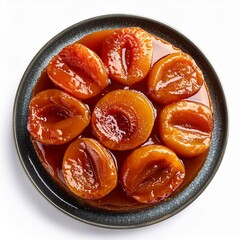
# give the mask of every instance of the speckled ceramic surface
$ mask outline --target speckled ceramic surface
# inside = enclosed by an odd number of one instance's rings
[[[215,174],[221,162],[225,150],[227,138],[227,109],[224,94],[219,79],[211,65],[203,54],[191,41],[181,34],[168,26],[153,20],[136,16],[122,15],[107,15],[86,20],[76,24],[68,28],[60,33],[48,42],[37,54],[29,65],[24,74],[20,83],[16,96],[14,108],[13,124],[15,141],[18,153],[23,166],[31,180],[37,188],[51,203],[64,212],[75,218],[84,222],[104,227],[119,228],[128,228],[139,227],[159,222],[168,218],[174,215],[189,205],[192,201],[196,199],[207,186]],[[42,166],[34,150],[26,127],[27,125],[28,106],[30,101],[32,90],[44,67],[48,64],[49,60],[61,50],[65,46],[74,42],[85,35],[98,30],[128,26],[137,26],[141,27],[147,31],[168,41],[191,55],[202,70],[211,96],[214,113],[214,124],[213,139],[208,157],[204,165],[195,179],[180,193],[174,197],[164,202],[144,210],[140,210],[132,212],[115,213],[101,210],[97,210],[83,205],[70,196],[51,179]]]

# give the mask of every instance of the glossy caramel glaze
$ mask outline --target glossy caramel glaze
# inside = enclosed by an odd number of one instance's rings
[[[62,163],[65,152],[71,142],[66,144],[57,146],[51,145],[44,145],[32,139],[33,144],[41,162],[46,170],[60,186],[64,188],[71,194],[64,180],[62,172]],[[138,202],[132,198],[128,197],[119,182],[114,190],[104,197],[97,200],[84,200],[84,203],[91,206],[102,209],[107,209],[113,211],[128,211],[153,206],[148,204]],[[91,114],[98,100],[110,92],[119,89],[130,89],[138,91],[148,97],[147,86],[147,78],[139,82],[130,86],[126,86],[113,81],[98,95],[89,99],[81,100],[89,107]],[[185,177],[182,184],[170,197],[172,197],[176,194],[184,189],[196,176],[203,165],[207,156],[207,151],[202,154],[193,158],[181,158],[184,164],[185,170]],[[165,41],[153,36],[152,35],[153,49],[153,56],[151,66],[154,66],[155,63],[162,58],[172,53],[179,52],[180,50]],[[104,30],[99,32],[90,34],[77,41],[77,43],[84,44],[92,50],[96,52],[101,58],[101,52],[102,42],[108,34],[112,32],[112,30]],[[46,69],[44,69],[33,91],[33,96],[39,92],[51,88],[57,88],[49,78],[46,72]],[[211,103],[206,84],[204,83],[199,91],[188,99],[190,100],[201,103],[211,108]],[[110,151],[115,160],[118,171],[121,169],[123,162],[131,152],[131,150],[122,151],[112,150]],[[144,146],[154,144],[162,144],[158,134],[158,127],[156,121],[151,133],[147,140],[141,145]],[[79,137],[95,138],[92,132],[91,123],[84,130]],[[154,111],[156,116],[158,111],[164,107],[156,102],[152,102]],[[78,200],[82,203],[81,199]]]
[[[163,109],[159,114],[159,127],[160,137],[165,146],[167,146],[180,156],[189,157],[195,157],[205,152],[209,147],[211,142],[211,138],[213,126],[213,122],[212,113],[210,109],[202,104],[190,101],[182,100],[181,101],[167,105]]]
[[[129,156],[125,160],[121,169],[120,174],[120,179],[122,187],[123,187],[128,195],[135,199],[139,202],[144,203],[155,203],[160,201],[166,198],[174,192],[182,183],[185,177],[185,173],[184,164],[172,150],[162,145],[156,145],[151,145],[145,146],[138,148],[131,152]]]
[[[64,155],[62,166],[62,172],[66,183],[71,191],[76,195],[83,199],[97,199],[101,198],[105,196],[115,188],[117,184],[117,171],[113,156],[110,153],[103,145],[96,140],[91,138],[80,138],[72,142],[67,149]]]
[[[87,99],[97,95],[107,86],[109,82],[108,77],[105,66],[102,61],[96,53],[90,49],[83,45],[79,43],[74,43],[76,44],[71,44],[62,49],[56,56],[52,58],[47,67],[47,71],[48,75],[53,82],[55,84],[61,89],[80,99]]]
[[[179,101],[183,99],[191,96],[198,92],[203,84],[204,78],[202,73],[192,58],[188,54],[180,52],[176,52],[169,55],[160,60],[155,64],[150,72],[148,82],[148,90],[149,94],[152,99],[160,104],[164,105]]]
[[[105,38],[103,42],[101,56],[103,61],[107,67],[110,78],[118,82],[128,86],[132,85],[142,80],[148,73],[150,69],[153,52],[153,43],[150,36],[147,32],[140,28],[136,27],[131,27],[127,28],[122,28],[118,29],[111,33]]]
[[[120,90],[116,90],[108,93],[98,101],[92,113],[92,130],[94,134],[100,141],[103,144],[109,149],[114,150],[127,150],[134,149],[144,143],[148,138],[152,130],[154,123],[154,112],[150,101],[144,95],[137,91],[122,89]]]
[[[28,130],[32,136],[40,142],[47,145],[58,145],[63,144],[70,141],[79,135],[83,130],[89,124],[90,120],[90,113],[86,105],[79,100],[60,90],[56,89],[48,89],[40,92],[32,98],[29,107]]]

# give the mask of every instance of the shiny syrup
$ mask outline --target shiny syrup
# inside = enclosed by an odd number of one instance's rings
[[[68,193],[71,194],[66,185],[62,173],[62,162],[65,151],[71,142],[61,145],[49,145],[47,146],[40,143],[33,139],[32,141],[35,149],[42,164],[46,170],[61,187],[65,188]],[[119,183],[113,191],[103,198],[98,200],[83,200],[86,204],[97,208],[106,209],[114,211],[128,211],[146,207],[149,207],[149,205],[136,202],[135,200],[127,196]],[[169,197],[172,197],[182,190],[195,178],[202,167],[206,159],[208,153],[207,152],[195,158],[187,159],[181,159],[184,163],[186,173],[184,181],[177,191]],[[133,89],[142,93],[147,97],[147,81],[143,80],[141,82],[130,86],[125,86],[113,81],[97,96],[87,100],[81,100],[87,105],[92,113],[94,107],[98,100],[108,92],[118,89]],[[79,40],[77,42],[85,45],[101,56],[101,51],[100,51],[102,42],[107,35],[114,30],[104,30],[102,31],[90,34]],[[159,60],[164,57],[179,50],[167,42],[153,36],[152,37],[154,48],[152,66]],[[56,88],[56,86],[52,83],[47,74],[46,69],[44,69],[33,91],[33,96],[41,91],[52,88]],[[198,102],[199,102],[208,106],[212,105],[211,104],[206,84],[204,84],[200,90],[194,95],[187,99]],[[119,170],[124,160],[132,150],[127,151],[111,151],[116,161],[118,171]],[[157,125],[155,124],[151,134],[147,141],[141,146],[153,144],[162,144],[157,133]],[[82,133],[79,137],[95,138],[92,133],[91,128],[91,124],[90,124]],[[152,101],[156,113],[161,110],[162,106]],[[82,200],[79,200],[82,204]]]

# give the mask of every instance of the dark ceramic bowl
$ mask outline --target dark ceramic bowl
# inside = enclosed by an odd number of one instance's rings
[[[213,68],[202,52],[188,39],[180,33],[166,25],[156,21],[142,17],[125,15],[107,15],[89,19],[76,24],[63,31],[53,38],[38,52],[29,65],[24,74],[20,83],[16,96],[14,108],[14,120],[13,124],[15,140],[18,153],[23,166],[30,179],[40,192],[55,206],[67,214],[75,218],[84,222],[99,226],[113,228],[130,228],[144,226],[162,221],[176,214],[189,205],[192,201],[196,199],[208,185],[215,174],[221,162],[225,150],[227,138],[227,109],[224,94],[219,80]],[[95,31],[106,29],[123,27],[138,26],[153,34],[162,38],[180,48],[191,55],[202,70],[211,96],[214,113],[214,129],[212,142],[208,156],[205,163],[196,178],[181,192],[172,198],[147,209],[131,212],[115,213],[102,210],[98,210],[82,205],[58,186],[46,172],[42,166],[35,152],[26,127],[27,125],[28,108],[33,88],[43,69],[48,63],[52,57],[58,53],[63,47],[74,42],[85,35]]]

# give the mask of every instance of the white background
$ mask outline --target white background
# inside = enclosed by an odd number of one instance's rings
[[[1,20],[0,37],[0,104],[1,110],[0,123],[0,216],[1,222],[0,227],[1,239],[39,239],[43,240],[54,239],[82,239],[86,240],[91,239],[162,239],[240,239],[240,226],[239,222],[240,208],[239,190],[240,186],[240,159],[239,155],[240,121],[240,93],[239,89],[240,73],[239,26],[240,18],[240,4],[233,1],[174,1],[128,0],[108,1],[104,0],[64,1],[51,0],[33,1],[6,1],[0,0],[0,16]],[[66,215],[51,205],[34,187],[24,172],[17,155],[14,144],[12,130],[12,112],[15,94],[22,75],[32,58],[45,43],[59,32],[71,25],[87,18],[110,13],[127,13],[149,17],[167,24],[177,29],[193,41],[205,54],[217,72],[223,86],[228,103],[230,128],[229,133],[228,144],[223,161],[215,177],[205,191],[191,205],[175,216],[163,222],[143,228],[126,230],[116,230],[94,227],[80,222]]]

